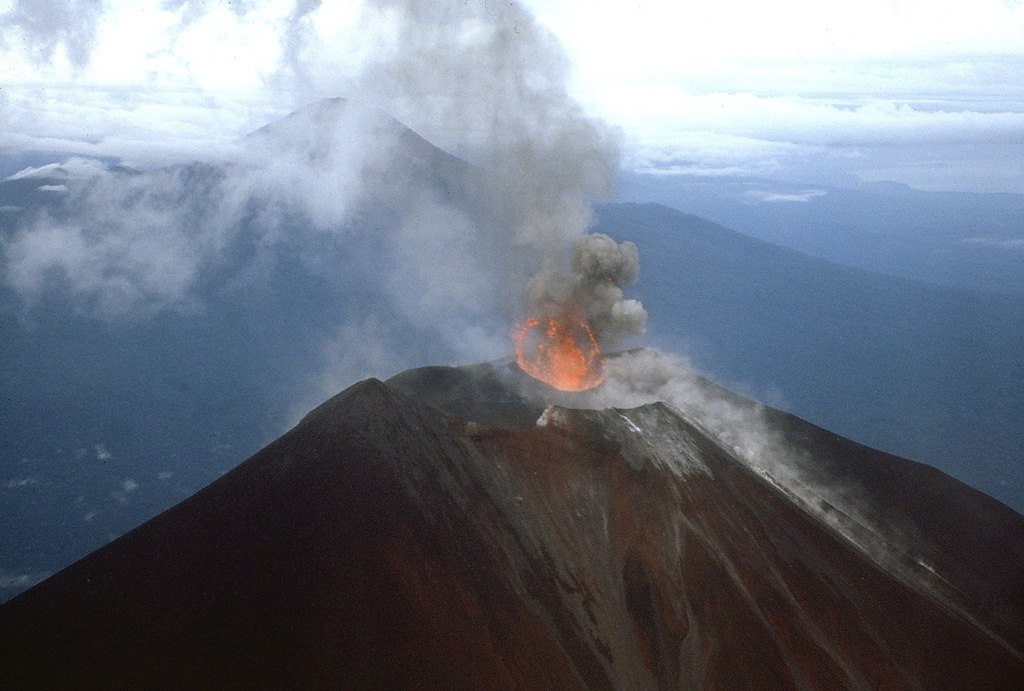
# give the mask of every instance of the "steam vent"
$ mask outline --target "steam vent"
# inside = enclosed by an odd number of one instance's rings
[[[529,377],[513,363],[459,368],[426,368],[354,385],[317,408],[294,429],[200,492],[0,607],[0,688],[725,689],[1022,689],[1024,679],[1024,519],[1006,507],[931,468],[862,447],[776,410],[761,411],[779,442],[792,451],[793,465],[761,473],[691,413],[658,402],[633,409],[581,410],[547,405],[531,398]],[[742,408],[754,405],[702,381],[703,391]]]

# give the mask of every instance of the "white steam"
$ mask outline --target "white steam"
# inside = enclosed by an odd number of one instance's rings
[[[606,361],[604,384],[578,396],[568,404],[590,408],[632,408],[659,401],[669,404],[734,457],[797,504],[830,526],[864,554],[884,567],[902,574],[913,582],[920,582],[920,573],[911,567],[901,546],[918,544],[914,525],[881,523],[871,497],[856,481],[837,481],[835,471],[822,467],[823,459],[816,457],[789,438],[766,417],[766,408],[760,404],[732,393],[699,376],[684,360],[648,348],[621,353]]]
[[[740,397],[727,398],[724,391],[710,385],[683,360],[651,349],[642,349],[622,353],[606,361],[604,383],[598,388],[586,393],[583,399],[588,408],[631,408],[660,401],[675,407],[748,464],[763,474],[790,473],[792,464],[788,459],[793,450],[765,423],[762,406]],[[777,461],[786,457],[786,463]]]

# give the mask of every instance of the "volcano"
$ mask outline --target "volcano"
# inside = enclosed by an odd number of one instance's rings
[[[192,497],[0,606],[0,688],[193,688],[814,689],[1024,688],[1024,517],[934,469],[857,445],[779,411],[757,408],[795,461],[766,475],[700,415],[659,402],[628,409],[574,409],[572,393],[553,406],[513,362],[457,368],[431,367],[354,385],[318,407],[291,431]],[[707,396],[739,410],[758,406],[695,377]]]

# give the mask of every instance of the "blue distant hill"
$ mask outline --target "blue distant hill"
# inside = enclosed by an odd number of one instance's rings
[[[952,286],[1024,296],[1024,194],[923,191],[892,182],[864,183],[855,187],[838,187],[749,178],[719,178],[628,173],[622,174],[619,201],[655,202],[704,217],[747,235],[846,265]]]

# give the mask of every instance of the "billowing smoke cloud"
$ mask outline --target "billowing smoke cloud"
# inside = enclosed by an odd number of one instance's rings
[[[36,59],[50,60],[58,46],[64,46],[68,57],[73,64],[80,66],[87,62],[93,47],[97,22],[101,14],[103,0],[16,0],[12,9],[7,13],[0,15],[0,24],[20,29],[22,41],[26,42]]]
[[[587,322],[598,340],[606,345],[613,345],[625,336],[642,334],[646,323],[647,313],[638,301],[624,298],[623,286],[633,283],[639,275],[639,260],[637,246],[630,242],[619,243],[604,234],[588,234],[580,237],[575,244],[569,272],[561,272],[549,266],[534,276],[528,284],[529,312],[557,319],[569,313]]]
[[[586,116],[567,91],[568,63],[555,39],[516,4],[456,3],[449,6],[415,0],[370,0],[361,6],[354,21],[375,39],[359,45],[356,71],[351,60],[333,71],[309,55],[324,45],[310,17],[325,10],[318,3],[299,3],[287,19],[285,63],[275,79],[315,104],[232,145],[215,148],[207,161],[142,172],[119,170],[64,179],[59,208],[28,216],[1,243],[4,280],[31,304],[52,292],[72,297],[78,308],[107,320],[205,309],[213,291],[242,290],[278,279],[295,264],[344,295],[337,312],[312,327],[323,341],[323,368],[314,377],[342,383],[335,369],[359,361],[351,377],[389,372],[364,372],[365,358],[338,357],[339,339],[363,333],[360,351],[397,368],[432,361],[462,361],[503,356],[510,350],[509,329],[524,310],[577,308],[606,343],[642,331],[646,315],[638,302],[624,298],[622,288],[637,277],[636,246],[585,233],[593,221],[591,202],[609,194],[618,159],[617,134]],[[39,172],[41,184],[51,184],[53,169]],[[349,100],[315,101],[342,93]],[[197,4],[184,18],[196,22]],[[425,139],[389,118],[393,115]],[[450,157],[427,140],[462,158]]]
[[[513,2],[501,8],[464,4],[456,16],[429,3],[380,0],[376,6],[399,17],[397,38],[402,50],[367,68],[366,77],[375,98],[384,98],[395,112],[401,112],[480,166],[478,179],[484,213],[480,221],[505,237],[494,250],[512,259],[504,284],[521,291],[524,276],[529,274],[525,309],[550,315],[576,310],[589,321],[600,339],[642,332],[646,314],[636,301],[623,300],[622,286],[635,280],[639,268],[635,245],[618,245],[608,237],[583,235],[593,220],[589,200],[609,194],[618,156],[613,134],[583,114],[566,90],[567,62],[555,40]],[[568,248],[574,244],[570,268],[566,271]]]

